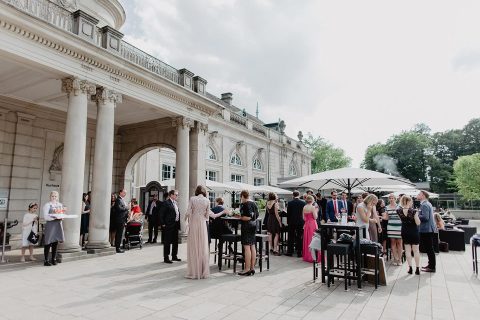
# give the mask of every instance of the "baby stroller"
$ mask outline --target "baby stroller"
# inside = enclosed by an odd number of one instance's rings
[[[125,238],[123,241],[123,248],[128,250],[131,248],[129,247],[134,247],[138,246],[141,250],[143,246],[142,233],[143,235],[143,221],[139,221],[133,220],[128,222],[127,222],[125,230]]]

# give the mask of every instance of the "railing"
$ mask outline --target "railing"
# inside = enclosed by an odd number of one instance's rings
[[[253,130],[265,136],[266,136],[266,132],[265,127],[261,126],[263,125],[259,125],[255,123],[253,125]]]
[[[179,84],[179,74],[178,70],[139,49],[128,43],[122,40],[120,47],[120,56],[125,59],[144,68],[148,70],[172,81]]]
[[[231,121],[246,127],[247,126],[247,122],[246,118],[240,116],[234,113],[231,113],[230,116],[230,121]]]
[[[48,0],[0,0],[1,1],[10,5],[21,11],[47,22],[63,30],[73,33],[73,16],[71,12]],[[134,64],[138,65],[158,75],[179,84],[179,74],[178,70],[128,43],[122,40],[120,46],[119,56],[127,60]],[[102,33],[99,27],[95,27],[94,42],[97,46],[102,46]]]
[[[59,28],[67,31],[72,33],[73,27],[73,17],[71,13],[67,10],[47,0],[0,0],[28,14],[45,21]]]

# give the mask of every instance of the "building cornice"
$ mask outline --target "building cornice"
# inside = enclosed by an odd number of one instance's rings
[[[121,78],[181,103],[190,108],[196,109],[206,116],[210,116],[220,111],[222,107],[208,99],[188,90],[173,82],[158,76],[139,66],[131,63],[115,55],[100,47],[94,45],[78,37],[74,34],[57,28],[41,20],[26,14],[19,15],[17,10],[0,2],[1,11],[16,10],[17,15],[12,18],[22,19],[22,22],[30,19],[32,29],[39,24],[43,27],[42,31],[34,31],[24,26],[20,26],[15,23],[0,16],[0,27],[6,30],[17,34],[30,41],[44,46],[62,55],[72,58],[85,65],[91,68],[96,68],[105,72],[116,78]],[[55,35],[61,33],[60,39],[55,39]],[[130,71],[123,67],[128,65]],[[69,37],[64,37],[66,32]]]

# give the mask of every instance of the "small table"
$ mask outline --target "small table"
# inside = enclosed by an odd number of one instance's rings
[[[241,221],[240,217],[230,216],[225,216],[221,217],[221,219],[226,221],[231,224],[234,229],[236,235],[237,233],[238,235],[238,226],[240,221]]]
[[[477,233],[477,227],[473,226],[465,225],[458,225],[457,228],[463,230],[464,232],[464,238],[465,244],[470,244],[470,238]]]
[[[326,270],[325,265],[325,253],[327,245],[328,232],[332,233],[335,230],[347,230],[355,232],[355,244],[356,266],[356,275],[357,285],[360,290],[362,288],[361,261],[360,234],[360,229],[362,229],[364,239],[366,236],[366,228],[361,228],[355,224],[343,224],[336,222],[338,223],[331,223],[321,224],[316,232],[320,231],[321,237],[321,273],[322,283],[325,283]],[[315,262],[314,265],[315,268]]]

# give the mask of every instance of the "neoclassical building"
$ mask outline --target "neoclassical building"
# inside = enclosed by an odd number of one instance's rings
[[[157,150],[159,160],[149,167],[159,169],[158,181],[161,186],[163,164],[169,165],[172,178],[175,169],[175,186],[180,192],[179,207],[184,211],[194,186],[205,183],[206,176],[217,181],[240,180],[245,183],[275,185],[282,180],[310,173],[310,155],[303,144],[285,135],[283,121],[267,124],[235,107],[230,92],[217,97],[208,93],[206,79],[184,68],[177,69],[125,42],[120,30],[125,20],[125,11],[117,0],[0,0],[0,219],[21,220],[29,202],[46,203],[51,190],[60,190],[60,200],[73,213],[80,213],[82,192],[93,191],[88,248],[100,249],[109,247],[108,236],[110,193],[125,187],[130,197],[136,186],[151,181],[140,181],[134,172],[140,172],[141,162]],[[80,251],[79,240],[80,218],[64,220],[66,242],[61,246],[64,253]],[[13,247],[21,232],[18,227],[10,230]],[[174,161],[168,162],[168,153]]]

